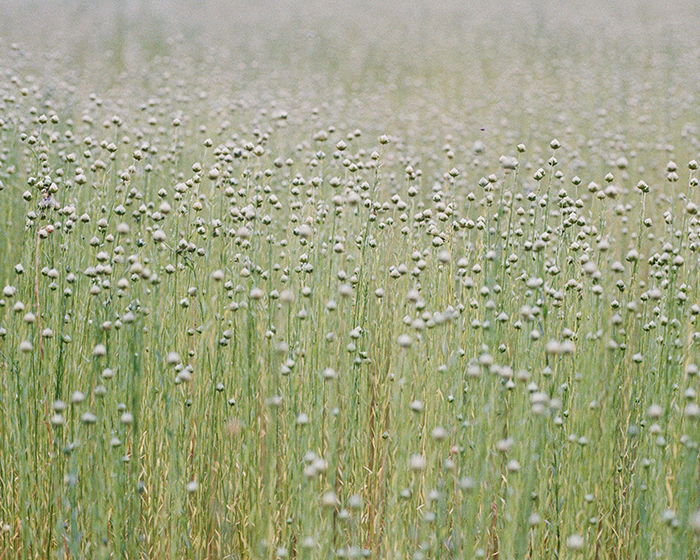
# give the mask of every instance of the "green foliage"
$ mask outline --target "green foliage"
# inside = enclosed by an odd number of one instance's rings
[[[0,43],[0,211],[0,558],[632,558],[699,557],[698,388],[698,128],[694,123],[700,76],[691,71],[699,42],[671,27],[681,11],[630,13],[625,1],[579,16],[582,23],[610,22],[609,36],[593,37],[562,13],[542,14],[514,2],[506,13],[449,2],[429,7],[407,2],[405,14],[382,6],[351,19],[313,2],[279,14],[242,4],[236,21],[217,16],[221,3],[185,4],[180,12],[128,1],[121,4],[68,2],[71,12],[41,19],[42,2],[23,12],[7,2]],[[624,39],[610,30],[625,19]]]

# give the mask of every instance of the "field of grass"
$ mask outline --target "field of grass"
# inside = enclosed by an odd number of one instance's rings
[[[700,352],[700,172],[700,14],[693,2],[614,0],[600,6],[530,0],[509,0],[491,8],[476,2],[353,2],[95,1],[0,2],[0,560],[25,559],[588,559],[700,558]]]

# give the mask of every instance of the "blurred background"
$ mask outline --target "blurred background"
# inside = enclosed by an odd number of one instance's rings
[[[425,133],[418,123],[440,122],[447,136],[465,136],[469,142],[491,134],[502,145],[527,141],[548,142],[553,134],[579,145],[586,137],[626,133],[634,126],[637,138],[646,136],[673,148],[697,126],[697,97],[700,90],[700,12],[695,1],[627,0],[600,1],[506,0],[493,5],[481,2],[412,0],[383,2],[298,0],[249,2],[216,0],[0,1],[0,70],[8,79],[20,71],[53,96],[66,89],[77,101],[95,93],[139,106],[160,89],[181,88],[211,98],[212,114],[234,99],[249,107],[284,107],[293,119],[316,107],[327,108],[327,123],[379,132],[391,130],[414,139]],[[697,145],[677,156],[697,157]]]
[[[450,70],[454,76],[480,70],[478,77],[496,77],[502,68],[517,65],[527,66],[536,53],[549,52],[553,63],[606,52],[603,60],[614,66],[616,58],[651,52],[670,58],[686,45],[698,46],[697,29],[700,13],[695,1],[626,0],[600,1],[508,0],[490,6],[483,2],[412,0],[380,2],[342,0],[333,2],[288,0],[284,1],[262,0],[255,2],[212,0],[89,0],[0,0],[0,36],[5,44],[18,43],[28,50],[59,53],[73,58],[78,66],[99,62],[106,53],[125,71],[144,59],[178,53],[176,43],[185,41],[213,57],[205,62],[253,61],[263,67],[279,64],[332,70],[337,68],[359,79],[373,71],[392,69]]]

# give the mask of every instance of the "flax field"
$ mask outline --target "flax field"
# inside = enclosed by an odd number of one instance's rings
[[[700,187],[700,11],[694,2],[505,0],[500,3],[404,1],[79,0],[0,2],[0,560],[351,559],[700,559]]]

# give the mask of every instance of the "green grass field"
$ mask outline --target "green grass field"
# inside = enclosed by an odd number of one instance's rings
[[[508,0],[493,7],[461,2],[202,2],[0,1],[0,560],[52,559],[609,559],[700,558],[699,290],[700,14],[692,2],[614,0],[603,5]]]

